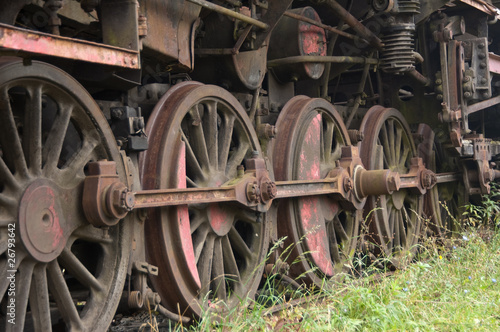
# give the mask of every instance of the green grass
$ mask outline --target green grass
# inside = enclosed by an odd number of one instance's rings
[[[418,260],[406,268],[386,277],[383,271],[368,268],[362,271],[362,278],[347,276],[342,283],[330,284],[319,291],[301,290],[295,298],[302,298],[307,304],[292,306],[273,315],[266,314],[270,305],[290,303],[289,293],[283,289],[263,291],[258,301],[251,301],[250,309],[243,307],[237,308],[217,322],[207,314],[200,323],[187,328],[192,331],[451,331],[500,331],[500,233],[492,231],[488,233],[483,230],[481,234],[476,231],[466,234],[464,238],[447,244],[446,248],[437,242],[430,240],[422,246]],[[304,297],[314,292],[315,297]]]

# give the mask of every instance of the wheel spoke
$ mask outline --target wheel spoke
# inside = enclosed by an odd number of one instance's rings
[[[202,288],[200,292],[201,294],[201,298],[204,299],[210,290],[212,266],[213,263],[214,249],[215,236],[208,236],[205,241],[203,250],[200,259],[198,263],[198,270],[200,275],[200,279]]]
[[[9,208],[10,209],[16,209],[17,207],[17,200],[4,194],[0,194],[0,205],[2,205]]]
[[[195,256],[195,260],[197,264],[198,263],[201,256],[210,230],[208,225],[204,225],[206,226],[200,228],[193,237],[193,247]]]
[[[23,331],[29,296],[29,292],[31,287],[31,283],[35,262],[33,261],[22,263],[19,269],[18,273],[16,277],[16,293],[15,297],[16,309],[16,324],[7,324],[7,331]]]
[[[19,267],[26,255],[22,252],[16,252],[14,267],[10,266],[13,261],[9,261],[5,258],[0,260],[0,293],[3,297],[6,293],[7,289],[9,285],[9,281],[7,278],[13,273],[18,270]]]
[[[396,162],[397,161],[396,156],[396,149],[398,149],[398,146],[394,144],[396,143],[394,133],[395,135],[394,128],[394,120],[390,118],[387,122],[387,126],[388,138],[390,150],[390,154],[392,162]]]
[[[185,143],[186,147],[186,167],[189,172],[189,176],[195,181],[206,181],[206,175],[199,163],[197,158],[187,138],[181,129],[182,139]]]
[[[232,154],[231,155],[228,161],[225,172],[228,178],[231,179],[235,178],[237,173],[237,166],[238,166],[242,163],[246,156],[250,148],[250,144],[247,142],[241,142],[241,143],[237,150]]]
[[[393,246],[393,250],[395,250],[400,251],[402,248],[401,243],[402,245],[401,238],[401,229],[400,225],[402,216],[400,210],[395,210],[393,214],[394,235]]]
[[[396,129],[395,148],[395,161],[400,161],[401,155],[401,149],[405,147],[401,146],[402,142],[402,128],[399,126],[397,126]]]
[[[64,277],[57,261],[53,261],[48,264],[47,270],[48,274],[48,283],[51,294],[53,295],[61,314],[69,329],[79,330],[83,330],[84,326],[82,321],[78,313],[67,285]]]
[[[219,161],[218,169],[222,170],[226,169],[227,163],[229,158],[229,154],[231,145],[233,132],[234,130],[235,116],[231,114],[225,114],[222,118],[221,128],[219,130],[218,146],[219,154]]]
[[[205,103],[206,108],[206,112],[203,120],[206,145],[208,154],[210,168],[214,170],[218,170],[218,124],[217,126],[218,118],[218,114],[217,110],[218,102],[215,100],[210,100]]]
[[[72,240],[79,239],[88,242],[104,244],[112,244],[114,240],[108,236],[105,230],[95,227],[91,225],[87,225],[82,227],[81,227],[74,231],[72,235]]]
[[[73,106],[69,106],[65,107],[61,107],[58,112],[57,116],[45,142],[42,155],[44,164],[44,172],[45,176],[50,177],[52,176],[59,165],[58,165],[66,133],[69,126],[71,117],[73,110]]]
[[[350,239],[343,226],[338,216],[335,216],[333,220],[333,224],[335,232],[342,242],[348,242]]]
[[[222,248],[224,260],[224,268],[227,274],[226,276],[230,279],[235,287],[242,281],[235,257],[228,236],[224,236],[221,241],[222,241]]]
[[[205,218],[201,217],[199,213],[195,213],[194,216],[190,216],[190,229],[192,235],[203,223],[207,221]]]
[[[251,259],[253,255],[251,251],[241,236],[238,232],[233,226],[230,231],[228,235],[232,245],[233,249],[247,260]]]
[[[403,153],[402,152],[401,157],[399,160],[398,166],[400,171],[402,171],[406,169],[407,161],[408,157],[410,154],[410,148],[406,146],[405,145],[402,149]]]
[[[99,143],[96,139],[88,137],[87,139],[84,139],[83,144],[79,151],[73,155],[63,168],[65,173],[65,177],[72,177],[80,175],[84,176],[83,170],[85,166],[90,160],[93,152]]]
[[[88,287],[95,291],[100,293],[104,292],[104,287],[69,249],[65,248],[59,257],[59,261],[60,265],[64,267],[69,273],[83,285]]]
[[[19,184],[16,180],[9,168],[7,166],[3,159],[0,158],[0,182],[4,185],[9,187],[14,190],[19,190]]]
[[[33,317],[34,330],[38,332],[51,331],[51,321],[49,297],[47,279],[46,268],[46,264],[38,264],[34,270],[31,286],[29,302]]]
[[[16,173],[25,178],[28,178],[28,170],[23,150],[14,117],[10,102],[10,98],[7,89],[4,88],[0,93],[0,107],[3,115],[0,122],[0,145],[5,158],[10,165],[9,166],[14,167]]]
[[[321,132],[323,141],[322,148],[322,152],[321,159],[329,163],[335,160],[335,156],[332,156],[333,151],[333,144],[335,129],[335,125],[333,121],[328,121],[323,116],[323,129]]]
[[[382,125],[380,133],[380,141],[383,147],[384,155],[385,158],[387,162],[387,165],[393,165],[393,163],[391,151],[392,151],[388,137],[387,127],[384,125]]]
[[[224,260],[222,248],[221,239],[217,238],[214,243],[214,252],[212,268],[212,289],[214,290],[214,294],[218,299],[223,300],[227,300],[227,294],[225,278],[226,278],[224,268]]]
[[[406,213],[404,217],[403,214],[401,210],[400,212],[399,219],[399,229],[401,245],[403,248],[406,247],[407,241],[407,230],[404,224],[404,218],[405,216],[407,218],[409,217]]]
[[[205,139],[205,135],[203,126],[202,121],[203,120],[200,114],[200,107],[204,106],[200,104],[196,104],[189,113],[192,115],[192,121],[188,127],[189,138],[191,144],[190,145],[202,169],[208,170],[210,166],[209,158],[207,148],[207,143]]]
[[[25,114],[30,116],[25,116],[25,129],[23,132],[23,136],[24,151],[26,151],[29,168],[31,172],[34,176],[40,176],[42,171],[42,86],[38,85],[28,90],[28,97],[27,97]]]

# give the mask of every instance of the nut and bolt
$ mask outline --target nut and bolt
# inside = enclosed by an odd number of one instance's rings
[[[275,183],[269,180],[265,180],[262,184],[261,196],[264,202],[266,202],[275,198],[277,194],[277,188]]]
[[[259,190],[257,183],[249,183],[247,186],[247,198],[249,202],[253,203],[257,203],[259,202],[258,198]]]
[[[387,185],[389,190],[392,191],[397,191],[399,188],[398,182],[396,179],[395,175],[389,175],[387,179]]]
[[[352,179],[350,177],[346,177],[345,179],[344,177],[344,184],[343,182],[344,189],[346,192],[350,192],[354,187],[354,185]]]
[[[432,171],[428,170],[424,172],[423,171],[421,182],[423,188],[427,189],[431,189],[437,182],[437,176]]]
[[[275,137],[277,133],[277,130],[275,126],[268,124],[262,124],[257,127],[258,136],[261,138],[266,139],[270,139]]]

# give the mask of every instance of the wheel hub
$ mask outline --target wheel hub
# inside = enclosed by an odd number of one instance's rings
[[[62,251],[65,246],[67,240],[64,234],[65,220],[60,200],[60,189],[50,180],[40,179],[35,181],[27,187],[20,201],[19,210],[19,221],[21,238],[24,245],[32,257],[41,262],[49,262],[56,258]]]

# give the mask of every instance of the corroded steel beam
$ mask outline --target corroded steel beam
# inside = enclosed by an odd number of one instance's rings
[[[4,24],[0,24],[0,54],[4,52],[21,56],[31,54],[58,57],[104,65],[133,69],[140,69],[139,52],[72,38],[63,37],[19,28]]]

